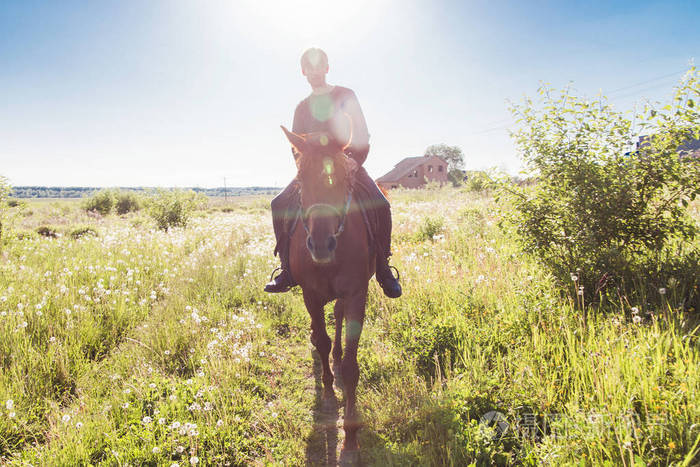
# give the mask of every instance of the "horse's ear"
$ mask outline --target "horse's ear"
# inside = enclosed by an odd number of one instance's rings
[[[306,142],[305,138],[300,135],[291,132],[285,127],[282,124],[281,127],[289,141],[296,150],[298,152],[304,154]]]

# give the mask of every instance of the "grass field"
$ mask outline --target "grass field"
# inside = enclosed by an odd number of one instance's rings
[[[267,296],[261,289],[275,265],[268,197],[251,197],[225,203],[218,199],[196,215],[187,228],[158,232],[144,213],[103,217],[85,214],[77,202],[48,201],[13,209],[0,254],[0,465],[321,465],[335,462],[342,440],[342,409],[330,414],[320,411],[320,363],[309,342],[310,322],[299,291]],[[681,312],[672,284],[666,287],[664,306],[653,309],[621,303],[593,313],[557,291],[550,276],[498,229],[499,212],[492,196],[449,189],[391,192],[394,217],[394,264],[402,271],[403,298],[387,300],[373,280],[359,355],[358,401],[365,426],[361,432],[362,462],[368,465],[698,465],[700,461],[700,361],[697,318]],[[55,239],[35,234],[44,225],[56,231]],[[330,305],[327,309],[329,331],[334,326]],[[690,206],[696,219],[700,219],[697,204]]]

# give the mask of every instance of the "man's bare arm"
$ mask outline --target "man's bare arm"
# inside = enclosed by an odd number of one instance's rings
[[[369,135],[366,122],[358,100],[354,92],[344,101],[343,110],[349,117],[352,123],[352,138],[349,147],[347,151],[352,158],[361,166],[366,159],[369,151]]]

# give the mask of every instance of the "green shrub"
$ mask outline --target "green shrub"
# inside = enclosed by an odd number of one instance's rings
[[[40,235],[44,237],[51,238],[56,238],[58,237],[58,233],[55,227],[51,226],[41,226],[36,229],[36,232]]]
[[[86,211],[92,211],[100,213],[102,215],[108,215],[112,210],[115,204],[115,194],[113,190],[101,190],[88,198],[83,203],[83,209]]]
[[[26,203],[24,201],[16,199],[11,199],[7,200],[7,206],[12,208],[17,207],[22,207],[26,205]]]
[[[455,323],[440,320],[435,322],[427,323],[425,327],[418,327],[414,330],[412,338],[407,344],[407,352],[416,358],[416,363],[418,371],[424,376],[435,376],[437,372],[437,364],[444,373],[446,367],[451,367],[456,360],[460,341],[460,334]]]
[[[674,255],[686,255],[697,227],[685,208],[700,192],[700,159],[686,157],[678,148],[691,137],[700,138],[700,117],[693,100],[700,92],[698,72],[692,67],[678,87],[672,103],[659,110],[648,108],[634,117],[615,111],[604,98],[594,102],[572,96],[568,89],[558,95],[546,88],[540,90],[542,105],[538,106],[529,100],[512,108],[522,126],[513,136],[531,175],[539,179],[534,187],[519,187],[503,181],[501,187],[515,209],[505,211],[505,216],[516,229],[524,249],[544,263],[568,290],[577,289],[577,296],[589,300],[598,298],[608,291],[626,290],[642,276],[663,270],[664,252],[674,244],[679,246]],[[636,118],[637,126],[653,136],[635,150],[638,135],[631,118]]]
[[[29,230],[20,230],[15,233],[15,237],[19,240],[33,240],[37,237],[37,233],[33,231]]]
[[[115,208],[118,215],[123,215],[132,212],[138,211],[141,207],[141,205],[139,197],[136,193],[128,191],[123,191],[119,190],[115,195]]]
[[[493,182],[490,176],[486,172],[482,171],[468,171],[466,175],[466,181],[462,184],[464,184],[464,189],[468,191],[478,192],[482,192],[489,189],[493,187]]]
[[[202,207],[206,204],[206,196],[198,194],[191,190],[187,191],[181,190],[159,190],[158,193],[149,200],[149,214],[155,221],[159,229],[166,230],[171,227],[184,227],[187,223],[195,210]]]
[[[76,239],[80,238],[84,236],[91,236],[95,237],[99,235],[93,227],[89,226],[81,226],[73,229],[70,233],[71,238]]]
[[[436,235],[438,235],[442,233],[444,229],[444,223],[445,221],[443,217],[439,216],[435,217],[426,217],[420,226],[419,230],[417,234],[417,238],[419,241],[430,240],[432,241]]]

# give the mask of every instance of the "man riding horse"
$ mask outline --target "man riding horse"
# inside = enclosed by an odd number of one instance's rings
[[[367,126],[356,95],[351,89],[328,84],[325,79],[329,69],[326,53],[316,48],[306,50],[301,58],[302,72],[311,86],[313,92],[299,104],[295,110],[292,133],[305,134],[324,131],[337,141],[350,141],[345,150],[346,154],[357,162],[358,166],[353,196],[372,214],[369,218],[376,219],[375,225],[368,226],[372,231],[376,252],[376,278],[386,296],[393,298],[401,296],[402,290],[397,278],[392,273],[387,260],[391,254],[391,213],[389,203],[362,165],[369,151],[369,136]],[[276,243],[275,253],[279,253],[282,271],[265,286],[265,292],[276,293],[285,292],[297,284],[291,273],[289,258],[290,235],[299,211],[299,189],[295,178],[277,197],[272,200],[271,205]]]

